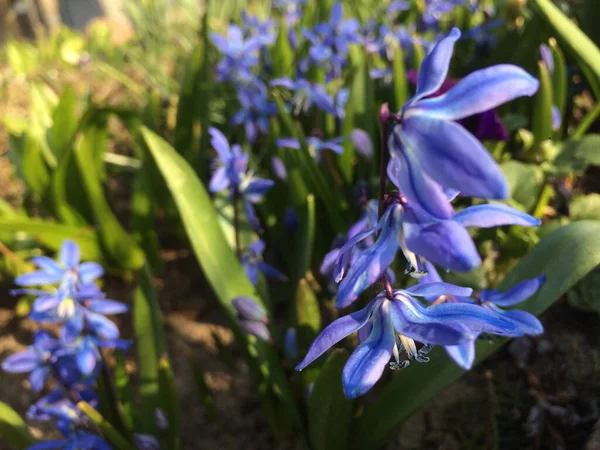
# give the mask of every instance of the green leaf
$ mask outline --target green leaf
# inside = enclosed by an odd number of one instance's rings
[[[274,46],[272,47],[273,59],[273,78],[291,77],[295,68],[294,59],[294,53],[288,37],[288,30],[283,21],[279,28],[277,39]]]
[[[344,450],[348,448],[350,427],[352,415],[352,401],[345,397],[342,387],[342,370],[348,359],[347,351],[340,349],[335,349],[324,364],[314,384],[308,406],[310,439],[316,450]]]
[[[175,377],[171,365],[167,356],[163,355],[159,362],[159,381],[161,397],[161,405],[167,416],[168,420],[168,435],[169,449],[177,450],[181,450],[181,442],[180,438],[181,430],[181,417],[175,382]]]
[[[28,133],[18,138],[11,140],[11,144],[16,144],[19,146],[10,150],[16,150],[20,155],[21,164],[20,169],[27,187],[41,199],[44,197],[49,186],[51,178],[49,169],[43,154],[42,146],[38,138]]]
[[[300,219],[300,228],[295,241],[294,261],[293,261],[291,277],[293,282],[296,282],[305,276],[310,267],[312,252],[314,246],[315,232],[315,201],[314,196],[310,193],[306,198],[304,211],[301,212]]]
[[[81,410],[101,432],[104,438],[117,449],[122,450],[134,450],[137,448],[132,444],[115,429],[101,414],[86,402],[82,401],[77,404],[77,408]]]
[[[85,228],[68,225],[64,225],[37,219],[33,219],[16,216],[0,216],[0,232],[17,232],[29,234],[44,246],[55,251],[60,249],[63,240],[68,239],[74,240],[80,247],[82,259],[97,261],[101,261],[103,256],[101,250],[98,236],[96,232],[93,228]]]
[[[552,84],[548,67],[541,60],[538,64],[538,76],[540,83],[539,88],[534,98],[534,106],[532,122],[532,130],[534,138],[534,149],[539,149],[540,144],[545,141],[552,138],[553,134],[552,121],[552,111],[553,103]]]
[[[596,79],[600,79],[600,50],[575,23],[571,20],[556,6],[549,0],[533,0],[532,3],[536,6],[535,11],[547,22],[553,27],[559,39],[578,60],[586,63],[590,68]]]
[[[234,253],[223,235],[215,209],[206,190],[192,169],[180,155],[166,142],[147,128],[142,127],[142,134],[159,169],[163,175],[177,206],[183,224],[197,259],[221,304],[230,318],[238,342],[245,344],[249,365],[257,378],[266,380],[273,391],[286,407],[287,413],[295,419],[297,424],[301,427],[298,413],[280,362],[272,345],[255,339],[242,333],[237,323],[235,310],[230,302],[234,297],[245,295],[262,304]]]
[[[64,153],[68,150],[72,143],[78,128],[78,124],[76,114],[76,95],[74,87],[68,84],[65,88],[59,100],[58,105],[52,113],[52,120],[53,124],[48,131],[48,143],[59,161]]]
[[[561,117],[564,117],[566,110],[568,91],[568,78],[565,57],[554,38],[549,38],[549,46],[552,52],[554,64],[554,68],[551,74],[553,91],[553,101],[561,113]]]
[[[397,111],[401,109],[408,99],[408,89],[406,71],[404,63],[404,55],[401,47],[400,42],[396,42],[393,48],[394,53],[393,68],[394,103],[395,107],[393,110]]]
[[[121,408],[124,424],[129,432],[132,432],[134,428],[134,417],[135,413],[134,396],[131,380],[125,366],[126,360],[125,355],[121,352],[117,351],[115,354],[116,363],[113,372],[115,389]]]
[[[519,203],[527,211],[532,211],[535,207],[541,191],[544,180],[544,172],[536,165],[528,164],[512,160],[501,164],[501,168],[505,175],[508,183],[512,199]]]
[[[557,174],[563,175],[567,175],[574,172],[582,172],[592,165],[600,165],[600,134],[590,134],[576,140],[572,139],[565,142],[563,148],[553,162]]]
[[[6,52],[9,65],[14,72],[19,75],[27,75],[33,72],[37,67],[39,60],[39,53],[36,47],[29,43],[24,41],[11,41],[6,46]]]
[[[600,264],[600,221],[580,221],[565,226],[543,237],[540,241],[515,267],[505,278],[499,286],[500,291],[506,290],[518,283],[542,274],[546,274],[547,280],[537,293],[523,303],[519,304],[518,308],[536,315],[540,314]],[[392,431],[405,419],[456,379],[464,372],[449,359],[441,348],[436,348],[430,353],[431,361],[426,364],[413,364],[391,380],[379,393],[378,398],[366,407],[360,426],[354,448],[363,450],[379,448],[383,443],[387,435]],[[504,344],[507,340],[499,340],[491,344],[482,341],[476,345],[477,362],[481,361]]]
[[[84,188],[94,216],[95,221],[98,225],[98,231],[102,246],[112,264],[126,270],[136,270],[144,264],[144,254],[125,231],[114,215],[104,194],[100,179],[95,155],[98,149],[104,150],[106,143],[106,126],[102,122],[89,125],[83,132],[83,138],[76,152],[77,165],[82,176]]]
[[[135,292],[133,308],[133,315],[135,338],[137,350],[137,360],[140,377],[139,391],[140,393],[139,424],[135,431],[152,434],[155,430],[155,410],[163,405],[160,396],[159,373],[159,360],[166,351],[166,346],[163,331],[163,323],[160,308],[152,282],[150,271],[145,267],[138,272],[138,282]]]
[[[600,269],[596,268],[580,281],[567,294],[568,304],[582,310],[595,312],[600,314]]]
[[[588,195],[576,197],[569,205],[569,216],[572,221],[592,219],[590,220],[600,220],[600,194],[593,193]]]
[[[26,424],[16,411],[13,410],[10,406],[3,402],[0,402],[0,437],[14,447],[19,449],[23,449],[27,448],[35,443],[35,440],[30,433]]]
[[[298,353],[302,355],[305,354],[308,348],[321,329],[321,317],[318,299],[306,279],[301,279],[298,284],[296,294],[297,339]]]

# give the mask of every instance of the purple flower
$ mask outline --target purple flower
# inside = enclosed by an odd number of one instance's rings
[[[232,305],[236,311],[241,328],[248,333],[253,335],[258,338],[267,341],[271,340],[271,335],[267,326],[268,322],[268,318],[266,312],[255,300],[250,297],[244,296],[233,298]]]
[[[511,65],[498,65],[471,73],[445,94],[434,98],[426,98],[436,92],[442,85],[446,77],[454,45],[460,36],[460,31],[455,28],[437,44],[424,60],[418,75],[416,95],[411,98],[399,113],[399,120],[393,125],[388,144],[390,148],[390,161],[387,168],[388,177],[398,188],[409,204],[417,203],[431,215],[440,218],[449,218],[452,214],[452,208],[443,191],[443,187],[454,189],[470,196],[494,199],[504,199],[508,197],[508,186],[496,162],[477,139],[454,121],[486,111],[517,97],[534,94],[540,84],[522,69]]]
[[[369,160],[373,157],[373,146],[369,135],[363,130],[359,129],[355,129],[350,133],[350,138],[352,142],[355,149],[360,155]]]
[[[228,81],[246,83],[250,83],[254,78],[252,71],[254,67],[258,64],[257,52],[264,44],[264,39],[260,36],[254,36],[244,40],[242,29],[235,25],[229,25],[227,38],[214,32],[209,35],[213,43],[223,55],[223,59],[217,64],[216,69],[217,79],[220,81]]]
[[[257,240],[251,244],[242,255],[241,258],[242,265],[248,277],[254,286],[258,283],[260,273],[262,272],[266,277],[277,279],[281,281],[286,281],[287,277],[276,269],[262,260],[262,255],[265,249],[265,243],[261,240]]]
[[[147,434],[134,433],[134,437],[135,443],[139,450],[160,450],[161,448],[158,439],[154,436]]]
[[[292,100],[292,104],[294,108],[294,114],[299,116],[300,112],[306,113],[310,107],[315,106],[328,113],[334,115],[338,114],[334,100],[330,95],[326,93],[325,88],[321,85],[312,83],[304,79],[299,79],[295,81],[288,78],[279,78],[271,81],[271,86],[280,86],[295,92]]]
[[[89,285],[104,274],[101,266],[94,262],[86,262],[80,263],[80,250],[77,244],[70,240],[65,240],[62,244],[57,261],[45,256],[34,257],[31,261],[40,269],[20,276],[15,279],[16,284],[22,286],[48,285],[60,283],[61,289],[69,291],[73,290],[83,285]]]
[[[44,330],[38,330],[34,336],[34,342],[28,349],[13,355],[4,360],[1,366],[4,371],[12,373],[25,373],[30,372],[29,382],[33,391],[38,392],[42,390],[47,378],[50,373],[52,364],[56,363],[57,358],[55,352],[60,346],[59,341],[53,338],[51,334]]]
[[[538,335],[543,333],[543,327],[539,320],[531,314],[520,310],[505,310],[501,308],[515,305],[525,300],[535,293],[545,282],[545,275],[537,277],[520,283],[505,292],[500,292],[496,290],[482,290],[476,298],[480,300],[475,300],[469,297],[459,296],[446,296],[442,298],[435,296],[427,297],[427,301],[441,300],[448,303],[454,303],[477,304],[492,311],[506,319],[513,321],[520,335]],[[479,333],[477,333],[474,339],[458,345],[445,346],[446,352],[457,365],[466,370],[472,367],[475,356],[475,340]],[[419,283],[431,283],[443,281],[432,264],[427,263],[427,276],[419,279]]]
[[[477,332],[491,332],[503,335],[514,335],[516,328],[513,322],[486,308],[464,303],[433,305],[425,308],[414,296],[446,295],[469,296],[473,290],[441,282],[414,286],[404,290],[394,290],[389,298],[383,292],[373,299],[366,308],[337,319],[320,333],[310,347],[304,360],[295,368],[300,371],[342,339],[357,331],[362,342],[351,355],[344,368],[342,378],[345,395],[350,398],[355,398],[367,392],[377,382],[391,358],[395,357],[394,367],[401,364],[399,353],[404,350],[410,359],[424,360],[416,348],[415,341],[433,345],[458,345],[472,340]]]
[[[406,245],[410,251],[446,269],[463,272],[472,270],[481,264],[481,260],[474,242],[465,227],[473,227],[486,228],[504,225],[537,226],[541,224],[540,220],[509,206],[501,204],[485,204],[468,207],[446,219],[439,219],[429,214],[417,204],[407,202],[404,206],[403,228]]]
[[[258,82],[250,87],[242,86],[238,91],[238,98],[241,105],[241,109],[235,113],[231,120],[233,124],[238,125],[243,124],[249,143],[254,143],[259,134],[266,135],[268,132],[271,117],[277,113],[277,107],[275,103],[269,101],[267,95],[266,88],[262,83]]]

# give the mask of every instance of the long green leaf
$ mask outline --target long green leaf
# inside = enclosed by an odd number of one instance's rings
[[[580,221],[565,226],[543,237],[537,245],[517,265],[506,277],[499,286],[499,290],[505,290],[520,282],[542,274],[546,275],[547,281],[535,295],[525,302],[519,305],[520,309],[539,315],[596,267],[600,264],[600,221]],[[375,449],[382,445],[387,435],[405,419],[465,372],[448,359],[440,347],[431,352],[431,361],[426,364],[413,364],[402,373],[392,379],[382,390],[376,400],[367,407],[361,421],[354,449]],[[492,345],[485,343],[477,343],[477,363],[505,344],[506,340],[499,340]]]
[[[152,433],[155,429],[155,412],[162,404],[160,396],[159,373],[159,360],[166,351],[166,346],[163,333],[163,322],[160,312],[160,308],[153,285],[149,268],[143,268],[138,273],[138,282],[134,296],[133,315],[135,335],[135,341],[137,345],[137,356],[140,378],[140,402],[139,431],[143,433]]]
[[[230,300],[238,296],[251,296],[256,302],[261,303],[235,255],[225,238],[221,229],[216,211],[205,188],[192,169],[180,155],[165,141],[148,129],[143,127],[142,133],[150,151],[166,181],[177,206],[183,224],[196,256],[218,299],[230,318],[238,341],[245,343],[249,364],[256,375],[268,381],[274,392],[286,406],[287,412],[301,426],[298,413],[279,360],[272,345],[255,339],[242,333],[235,318],[236,314]]]
[[[554,29],[560,39],[577,59],[586,63],[593,73],[596,79],[600,79],[600,50],[577,25],[564,14],[558,7],[553,4],[551,0],[532,0],[536,10]]]
[[[113,447],[119,450],[135,450],[136,448],[111,425],[99,412],[86,402],[82,401],[77,404],[78,409],[82,411],[102,433],[106,440],[113,445]]]
[[[0,437],[16,448],[20,449],[24,449],[34,444],[35,440],[29,431],[26,424],[16,411],[15,411],[8,405],[6,403],[0,402]]]
[[[320,371],[315,383],[308,406],[309,420],[309,429],[311,441],[316,450],[347,450],[348,446],[352,409],[352,401],[345,397],[342,387],[342,370],[348,358],[347,350],[336,349],[331,354]]]
[[[167,416],[168,420],[168,434],[169,449],[176,450],[181,450],[181,440],[180,436],[181,430],[181,419],[180,410],[175,382],[175,377],[171,365],[167,356],[163,355],[159,362],[159,381],[161,400],[161,405]]]
[[[540,144],[545,141],[552,138],[553,133],[552,120],[553,92],[549,69],[543,62],[538,62],[538,75],[540,82],[540,86],[534,98],[534,107],[532,123],[532,130],[534,138],[534,149],[539,149]]]
[[[104,194],[100,179],[96,157],[98,149],[103,150],[106,143],[106,127],[104,123],[95,123],[86,128],[80,145],[76,152],[78,167],[82,176],[85,191],[98,226],[98,232],[103,247],[112,264],[123,269],[132,270],[139,269],[144,262],[144,255],[118,221],[112,211]]]

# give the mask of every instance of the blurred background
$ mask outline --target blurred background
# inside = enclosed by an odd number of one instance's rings
[[[182,410],[183,449],[233,449],[304,448],[299,442],[274,442],[245,362],[221,310],[178,224],[173,226],[174,206],[164,199],[164,186],[150,186],[137,175],[145,157],[140,152],[139,126],[143,124],[172,143],[180,152],[200,155],[197,171],[206,180],[210,171],[201,125],[205,120],[223,125],[230,92],[223,88],[214,96],[208,69],[218,58],[206,48],[207,28],[222,32],[243,8],[268,16],[269,5],[260,2],[223,0],[212,4],[206,16],[204,3],[196,0],[0,0],[0,331],[0,360],[28,346],[35,327],[26,317],[30,304],[8,294],[14,276],[27,269],[29,257],[40,254],[40,247],[57,250],[64,237],[78,236],[90,260],[98,257],[99,232],[116,237],[127,232],[144,250],[152,266]],[[385,447],[402,450],[439,449],[600,449],[600,270],[596,268],[541,316],[546,332],[542,337],[516,339],[465,375],[403,423]],[[588,141],[589,151],[583,159],[546,185],[538,162],[516,167],[510,177],[513,199],[530,211],[536,208],[540,194],[549,184],[554,199],[542,205],[539,214],[551,228],[571,221],[600,218],[600,147],[598,139]],[[505,55],[489,57],[514,62],[535,71],[537,45],[549,34],[528,11],[526,0],[496,2],[499,12],[513,6],[523,48],[531,40],[531,50],[503,46]],[[596,107],[594,88],[579,69],[569,70],[569,110],[566,117],[573,127]],[[555,1],[598,45],[600,36],[600,0]],[[104,287],[110,297],[130,302],[133,292],[129,263],[111,254]],[[26,378],[0,372],[0,399],[23,415],[37,395],[26,389]],[[77,197],[82,185],[80,177],[97,180],[102,187],[100,203],[113,212],[103,223],[85,218],[86,200]],[[75,143],[94,147],[84,165],[94,174],[69,171],[73,161],[54,157]],[[503,245],[522,256],[539,238],[525,233],[517,236],[502,235]],[[484,261],[485,278],[493,281],[496,273],[504,273],[514,260],[499,261],[490,251]],[[132,336],[130,315],[117,318],[123,335]],[[31,428],[35,438],[52,436],[55,431],[42,425]],[[126,368],[135,381],[135,360],[126,361]],[[588,133],[600,132],[597,120],[588,128]],[[355,0],[361,7],[368,11],[370,2]],[[162,199],[159,207],[152,208],[154,199]],[[508,126],[513,131],[520,128],[518,123]],[[0,449],[11,448],[0,440]]]

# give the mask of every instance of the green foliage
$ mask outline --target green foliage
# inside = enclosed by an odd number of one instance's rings
[[[552,163],[557,174],[564,175],[575,172],[582,172],[592,165],[600,165],[600,135],[595,134],[591,134],[579,139],[573,139],[566,141],[563,145],[562,149]]]
[[[35,440],[28,430],[27,426],[17,412],[13,410],[10,406],[0,401],[0,438],[7,441],[11,445],[18,449],[24,449],[34,444]]]

